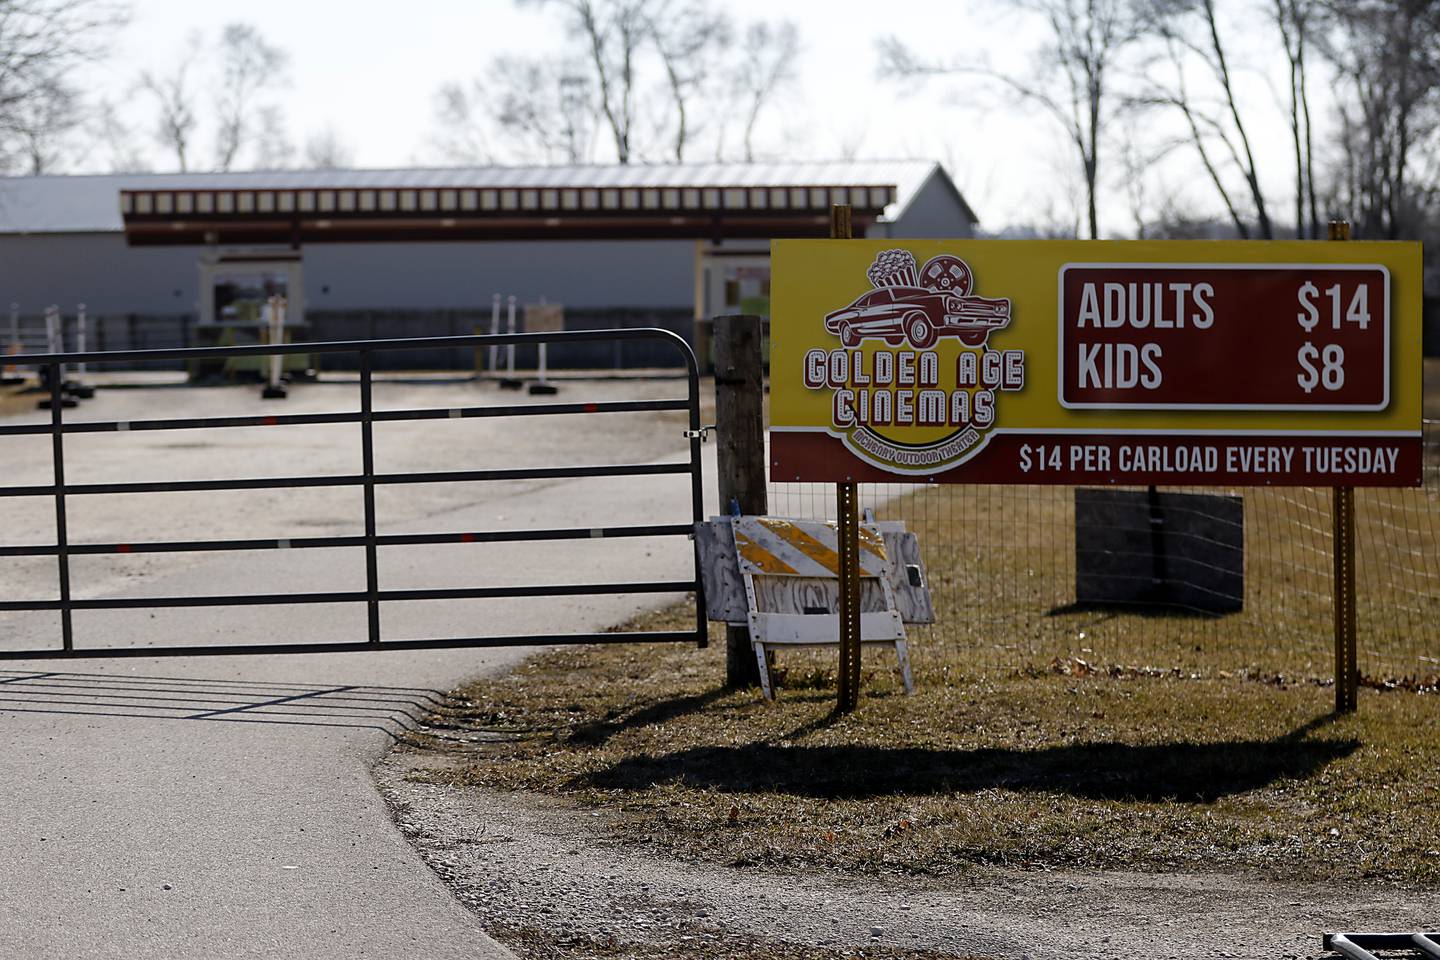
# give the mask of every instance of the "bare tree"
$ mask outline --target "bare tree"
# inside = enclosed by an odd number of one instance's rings
[[[683,162],[686,148],[692,134],[691,101],[700,94],[716,71],[715,61],[722,49],[729,45],[733,29],[728,16],[716,11],[706,0],[681,0],[677,3],[659,0],[648,5],[641,5],[649,34],[662,66],[675,115],[671,149],[676,163]]]
[[[894,36],[879,41],[880,71],[897,79],[947,75],[983,75],[997,80],[1023,100],[1038,104],[1060,123],[1075,148],[1086,190],[1086,219],[1090,238],[1099,237],[1097,194],[1101,164],[1102,132],[1108,123],[1113,98],[1109,86],[1111,71],[1124,48],[1138,37],[1128,4],[1120,0],[1016,0],[1015,5],[1037,16],[1048,28],[1047,42],[1030,76],[1023,77],[974,65],[970,58],[930,62],[920,59]]]
[[[1141,144],[1141,138],[1136,127],[1136,118],[1134,113],[1127,115],[1119,152],[1123,175],[1124,192],[1134,229],[1136,239],[1146,239],[1148,230],[1149,200],[1148,194],[1147,173],[1158,158],[1146,150]]]
[[[489,163],[497,158],[489,143],[495,138],[502,142],[505,158],[525,162],[583,163],[589,158],[598,116],[592,87],[585,66],[568,59],[502,56],[493,63],[486,77],[466,84],[448,83],[437,94],[435,110],[437,132],[433,140],[448,161],[463,163]]]
[[[12,110],[4,121],[23,165],[22,172],[29,175],[40,175],[58,172],[70,136],[81,126],[84,116],[83,108],[76,90],[61,82],[56,81],[36,91]]]
[[[699,149],[723,151],[726,119],[745,114],[747,153],[753,155],[756,120],[779,89],[792,80],[798,33],[793,24],[767,25],[749,35],[745,47],[736,45],[732,20],[719,0],[514,0],[519,6],[553,11],[569,37],[570,47],[557,55],[499,57],[482,79],[442,87],[436,101],[437,145],[451,159],[511,154],[579,162],[590,159],[596,147],[622,164],[661,157],[682,163]],[[746,73],[742,105],[736,77]],[[738,61],[749,57],[751,69],[741,70]]]
[[[76,68],[103,55],[115,30],[125,21],[126,8],[103,0],[0,0],[0,162],[7,166],[19,163],[32,172],[54,166],[62,140],[84,120],[79,97],[69,78]]]
[[[484,164],[493,162],[494,157],[488,146],[487,127],[490,118],[486,109],[487,97],[483,84],[476,80],[468,84],[447,83],[436,92],[434,108],[436,127],[431,139],[443,159],[448,162],[463,164]]]
[[[1144,5],[1146,29],[1162,40],[1176,77],[1173,87],[1160,87],[1161,92],[1152,96],[1154,102],[1167,103],[1179,110],[1185,118],[1201,160],[1243,237],[1250,233],[1224,183],[1221,169],[1206,148],[1206,141],[1219,144],[1240,172],[1248,190],[1260,238],[1271,239],[1274,233],[1247,124],[1237,97],[1229,50],[1221,30],[1215,0],[1166,0]],[[1213,113],[1208,107],[1208,98],[1194,96],[1187,87],[1186,74],[1191,63],[1198,63],[1214,87],[1220,106]]]
[[[633,138],[637,115],[636,100],[640,81],[639,74],[644,49],[652,38],[648,13],[654,0],[516,0],[522,5],[557,6],[564,12],[567,31],[584,45],[586,58],[594,75],[598,92],[597,101],[612,138],[618,163],[629,164],[633,154]]]
[[[745,121],[742,140],[745,161],[754,161],[754,135],[761,113],[782,92],[794,84],[798,76],[797,63],[800,47],[799,29],[793,21],[786,20],[773,23],[758,21],[751,23],[745,30],[741,44],[741,57],[733,72],[734,82],[743,99]]]
[[[308,168],[322,170],[333,170],[346,169],[354,165],[353,149],[338,135],[334,128],[328,126],[306,137],[303,155],[303,165]]]
[[[1440,7],[1427,0],[1330,0],[1329,11],[1335,25],[1325,41],[1325,53],[1341,74],[1344,98],[1338,107],[1342,129],[1344,195],[1339,199],[1349,210],[1361,235],[1388,238],[1417,235],[1421,228],[1423,206],[1433,184],[1414,184],[1411,178],[1422,160],[1422,145],[1434,150],[1440,131]]]
[[[278,105],[271,104],[258,108],[255,140],[255,168],[263,170],[284,169],[292,164],[296,150],[290,139],[284,113]]]
[[[252,24],[232,23],[224,27],[219,44],[220,78],[215,94],[215,113],[217,120],[216,147],[216,168],[222,171],[230,170],[235,164],[242,149],[251,143],[261,128],[260,104],[256,102],[264,93],[283,85],[289,55],[265,40]]]
[[[1295,214],[1297,238],[1319,238],[1319,221],[1313,159],[1313,130],[1308,89],[1307,56],[1315,15],[1315,3],[1311,0],[1274,0],[1271,15],[1281,37],[1283,50],[1289,71],[1289,86],[1288,117],[1294,150],[1295,172]]]
[[[560,123],[559,141],[566,162],[577,164],[588,159],[596,122],[596,114],[590,80],[579,71],[562,64],[560,72],[553,82],[557,100],[555,114]]]
[[[1219,140],[1236,164],[1240,163],[1233,143],[1228,139],[1225,126],[1205,111],[1191,91],[1186,72],[1186,48],[1173,34],[1161,32],[1160,48],[1173,73],[1173,84],[1154,83],[1142,94],[1130,97],[1128,104],[1134,107],[1163,107],[1175,109],[1184,120],[1187,138],[1183,141],[1194,149],[1208,178],[1240,237],[1248,239],[1251,235],[1248,220],[1241,211],[1224,174],[1225,166],[1223,159],[1214,155],[1215,141]]]
[[[106,157],[103,167],[111,173],[128,173],[149,172],[150,165],[133,132],[121,118],[118,107],[101,98],[95,105],[88,125],[90,139],[104,149]]]
[[[182,172],[189,170],[191,144],[197,124],[195,104],[196,92],[193,79],[196,66],[202,55],[202,37],[198,31],[193,31],[188,37],[180,58],[169,72],[163,73],[152,70],[143,71],[139,80],[140,89],[154,97],[156,109],[154,138],[162,147],[175,156],[178,169]]]
[[[588,158],[596,121],[596,108],[592,86],[582,64],[567,59],[507,57],[500,57],[489,72],[491,117],[513,149],[517,149],[525,160],[542,159],[547,162],[581,163]]]

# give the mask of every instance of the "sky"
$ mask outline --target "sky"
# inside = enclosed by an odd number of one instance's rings
[[[1019,106],[994,85],[975,78],[903,83],[877,74],[876,39],[892,32],[921,53],[1005,69],[1024,70],[1042,35],[1023,19],[986,0],[867,0],[724,0],[738,21],[784,17],[798,22],[803,40],[799,87],[764,129],[765,146],[796,159],[835,159],[851,152],[863,159],[922,158],[944,162],[987,228],[1072,217],[1078,190],[1075,159],[1057,124],[1040,111]],[[107,62],[97,68],[93,86],[120,104],[121,116],[141,136],[152,118],[133,84],[142,69],[173,63],[193,30],[212,40],[226,23],[244,19],[290,55],[289,84],[280,98],[295,142],[329,127],[351,151],[356,167],[439,165],[433,144],[435,91],[443,84],[482,75],[497,54],[558,51],[566,41],[554,10],[519,7],[511,0],[410,0],[409,4],[356,0],[132,0],[132,16]],[[1112,232],[1128,227],[1123,177],[1107,184],[1104,221]]]

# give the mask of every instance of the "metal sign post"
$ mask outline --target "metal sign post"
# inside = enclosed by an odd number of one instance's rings
[[[848,480],[836,485],[839,568],[839,659],[837,713],[853,712],[858,704],[861,667],[861,635],[858,483]],[[830,239],[852,239],[852,207],[847,204],[836,204],[831,207]]]
[[[21,342],[19,323],[19,303],[11,303],[9,322],[9,339],[0,345],[0,354],[6,355],[24,353],[24,348]],[[16,367],[6,365],[0,365],[0,385],[5,385],[23,382],[24,378]]]
[[[500,332],[501,294],[495,293],[492,299],[492,314],[490,332],[491,337],[498,336]],[[493,376],[498,368],[498,352],[500,348],[498,344],[492,343],[488,350],[488,372]]]
[[[67,365],[63,362],[40,366],[42,385],[46,390],[45,395],[37,404],[38,408],[44,410],[52,409],[56,404],[67,409],[78,405],[77,399],[67,388]],[[45,308],[44,318],[47,349],[53,354],[64,354],[64,340],[63,321],[57,304]]]
[[[83,353],[87,351],[88,329],[85,303],[79,303],[77,307],[75,338],[77,352]],[[63,386],[66,393],[77,399],[92,399],[95,392],[94,386],[84,383],[82,378],[73,381],[66,381]],[[88,371],[87,364],[80,362],[74,368],[77,378],[85,377]]]
[[[86,306],[83,302],[77,305],[76,326],[76,352],[84,354],[88,349],[88,328]],[[81,362],[76,365],[77,374],[83,376],[88,372],[86,363]]]
[[[285,303],[284,297],[272,296],[267,300],[266,311],[269,344],[273,345],[282,345],[284,341]],[[263,399],[286,399],[287,391],[281,380],[282,356],[277,353],[270,356],[268,381],[261,395]]]
[[[542,333],[559,332],[564,329],[564,313],[562,305],[546,303],[543,296],[539,304],[528,304],[524,306],[524,324],[526,333]],[[558,387],[548,381],[548,343],[542,340],[537,346],[537,382],[530,385],[528,392],[532,395],[554,395],[558,393]]]
[[[1335,713],[1353,712],[1357,709],[1358,691],[1354,487],[1338,486],[1333,489],[1332,501],[1333,549],[1334,569],[1333,596],[1335,652]],[[1330,221],[1328,234],[1330,241],[1347,241],[1350,237],[1349,221]]]
[[[44,317],[46,337],[48,348],[52,353],[64,353],[63,330],[61,326],[61,319],[58,306],[53,305],[46,308]],[[60,371],[63,377],[66,367],[62,364]]]
[[[500,382],[501,389],[521,389],[523,382],[515,377],[515,345],[513,341],[506,345],[506,375]],[[507,297],[507,335],[514,335],[517,329],[516,322],[516,307],[517,297],[512,294]]]

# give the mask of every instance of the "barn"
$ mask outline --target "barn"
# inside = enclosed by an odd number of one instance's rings
[[[704,344],[706,318],[728,312],[768,313],[769,239],[826,236],[831,203],[851,203],[858,236],[971,237],[976,215],[940,165],[924,161],[872,162],[501,167],[24,177],[0,179],[0,311],[9,303],[12,322],[29,331],[52,304],[69,317],[84,303],[94,346],[123,349],[245,341],[223,333],[253,325],[260,303],[275,293],[286,297],[295,337],[313,340],[464,334],[489,328],[495,294],[521,303],[562,304],[567,328],[660,325]],[[407,360],[442,367],[470,362],[461,355],[438,355]],[[645,364],[648,356],[613,358],[620,365]]]

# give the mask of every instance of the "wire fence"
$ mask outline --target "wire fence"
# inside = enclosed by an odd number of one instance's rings
[[[980,673],[1049,666],[1078,659],[1092,665],[1149,668],[1209,674],[1244,671],[1273,677],[1329,679],[1334,673],[1331,490],[1307,488],[1249,487],[1229,490],[1165,488],[1165,492],[1223,493],[1243,501],[1243,604],[1237,612],[1217,614],[1180,606],[1077,603],[1076,487],[861,484],[862,508],[873,508],[876,518],[902,520],[918,534],[937,615],[935,626],[910,628],[918,666],[930,654]],[[1360,675],[1377,682],[1434,681],[1440,666],[1440,421],[1424,422],[1424,485],[1420,488],[1362,488],[1355,491]],[[833,485],[788,483],[771,490],[771,514],[834,519]]]

